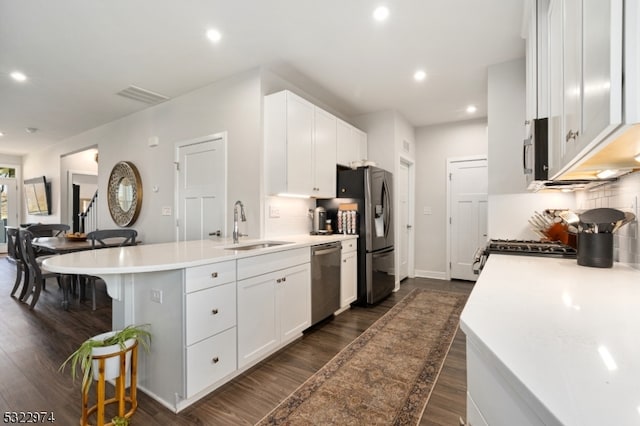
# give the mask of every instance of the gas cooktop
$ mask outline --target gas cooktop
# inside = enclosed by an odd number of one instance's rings
[[[575,248],[557,241],[516,240],[509,240],[492,239],[488,243],[485,249],[488,253],[494,253],[517,254],[533,256],[549,256],[569,258],[577,258],[577,252]]]

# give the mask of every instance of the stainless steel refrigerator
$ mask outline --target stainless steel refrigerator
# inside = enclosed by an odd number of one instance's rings
[[[373,304],[383,299],[393,291],[395,284],[394,250],[392,174],[380,168],[369,166],[355,169],[339,171],[337,177],[337,190],[338,198],[329,200],[318,200],[317,204],[326,208],[328,217],[332,220],[335,230],[338,210],[340,205],[352,203],[357,206],[358,260],[358,295],[357,304]]]

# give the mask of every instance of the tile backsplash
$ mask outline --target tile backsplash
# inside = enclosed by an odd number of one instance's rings
[[[619,229],[614,236],[614,261],[630,264],[640,270],[640,246],[638,236],[638,200],[640,196],[640,171],[622,177],[617,181],[586,191],[580,191],[576,193],[577,208],[582,210],[603,207],[613,208],[636,214],[636,220]]]

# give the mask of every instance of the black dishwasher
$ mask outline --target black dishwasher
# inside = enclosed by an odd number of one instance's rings
[[[331,315],[340,308],[341,242],[334,242],[325,244],[317,245],[311,247],[311,325],[315,324]]]

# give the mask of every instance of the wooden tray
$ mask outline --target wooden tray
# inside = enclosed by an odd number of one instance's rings
[[[74,235],[76,234],[66,234],[65,237],[67,240],[72,241],[86,241],[87,237],[86,234]]]

